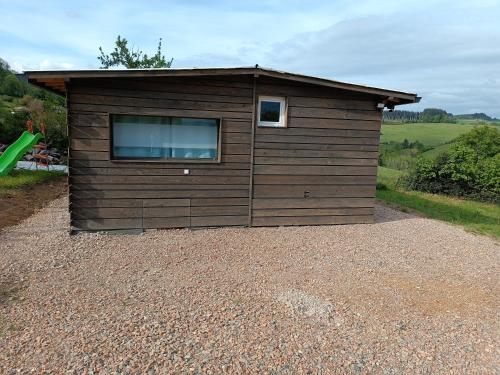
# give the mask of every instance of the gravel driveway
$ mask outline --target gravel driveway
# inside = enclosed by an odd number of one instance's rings
[[[84,373],[270,373],[274,374],[301,373],[500,373],[499,244],[490,238],[467,233],[460,228],[378,207],[376,224],[340,226],[153,231],[139,236],[88,234],[73,236],[67,234],[67,200],[62,197],[20,225],[0,232],[0,373]]]

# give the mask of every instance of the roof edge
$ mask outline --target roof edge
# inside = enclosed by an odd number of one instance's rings
[[[324,78],[316,77],[270,69],[257,66],[255,67],[215,68],[147,69],[103,69],[81,70],[51,70],[41,71],[37,70],[25,71],[24,74],[30,83],[64,94],[66,81],[75,78],[96,78],[100,77],[107,78],[130,77],[152,77],[173,76],[184,77],[193,76],[242,75],[259,75],[322,86],[387,97],[389,101],[393,102],[395,105],[413,103],[417,102],[417,94],[406,92],[332,80]]]

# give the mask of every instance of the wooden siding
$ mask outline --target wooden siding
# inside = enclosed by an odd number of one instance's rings
[[[71,82],[68,96],[70,143],[70,200],[71,224],[75,230],[105,230],[239,225],[248,225],[248,214],[250,171],[250,155],[253,87],[253,79],[218,78],[209,79],[197,78],[115,79],[75,80]],[[222,157],[220,163],[191,163],[127,162],[110,160],[110,141],[109,114],[122,114],[223,118],[221,126]],[[190,175],[184,175],[184,169],[190,169]]]
[[[268,78],[257,78],[257,95],[286,96],[288,106],[287,128],[252,128],[254,91],[253,77],[198,77],[164,78],[119,78],[72,80],[68,86],[68,111],[70,142],[70,199],[71,225],[76,230],[100,230],[252,225],[256,226],[370,223],[373,217],[381,113],[375,109],[377,98],[367,95]],[[221,163],[134,162],[110,160],[110,141],[109,114],[129,114],[221,118]],[[190,175],[184,175],[184,169],[190,169]]]
[[[381,113],[376,110],[376,100],[372,97],[362,96],[335,90],[315,89],[308,86],[299,86],[269,80],[258,85],[257,95],[286,96],[288,106],[287,128],[256,128],[254,157],[253,198],[252,205],[252,225],[257,226],[367,223],[372,222],[373,218]]]

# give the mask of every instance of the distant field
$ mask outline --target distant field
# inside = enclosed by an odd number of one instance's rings
[[[423,153],[421,155],[427,158],[433,159],[450,149],[450,147],[454,144],[452,143],[446,143],[448,144],[443,144],[438,146]]]
[[[381,143],[394,142],[402,142],[406,139],[411,142],[418,141],[429,147],[435,147],[450,142],[462,134],[466,133],[474,128],[474,125],[470,124],[456,124],[434,123],[410,123],[406,124],[383,124],[381,134]]]

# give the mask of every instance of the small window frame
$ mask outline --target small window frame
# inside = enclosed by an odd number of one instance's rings
[[[258,99],[257,123],[259,127],[283,128],[287,128],[287,98],[279,96],[259,96]],[[260,121],[261,113],[261,105],[262,101],[276,102],[280,103],[280,116],[278,122],[266,121]]]

